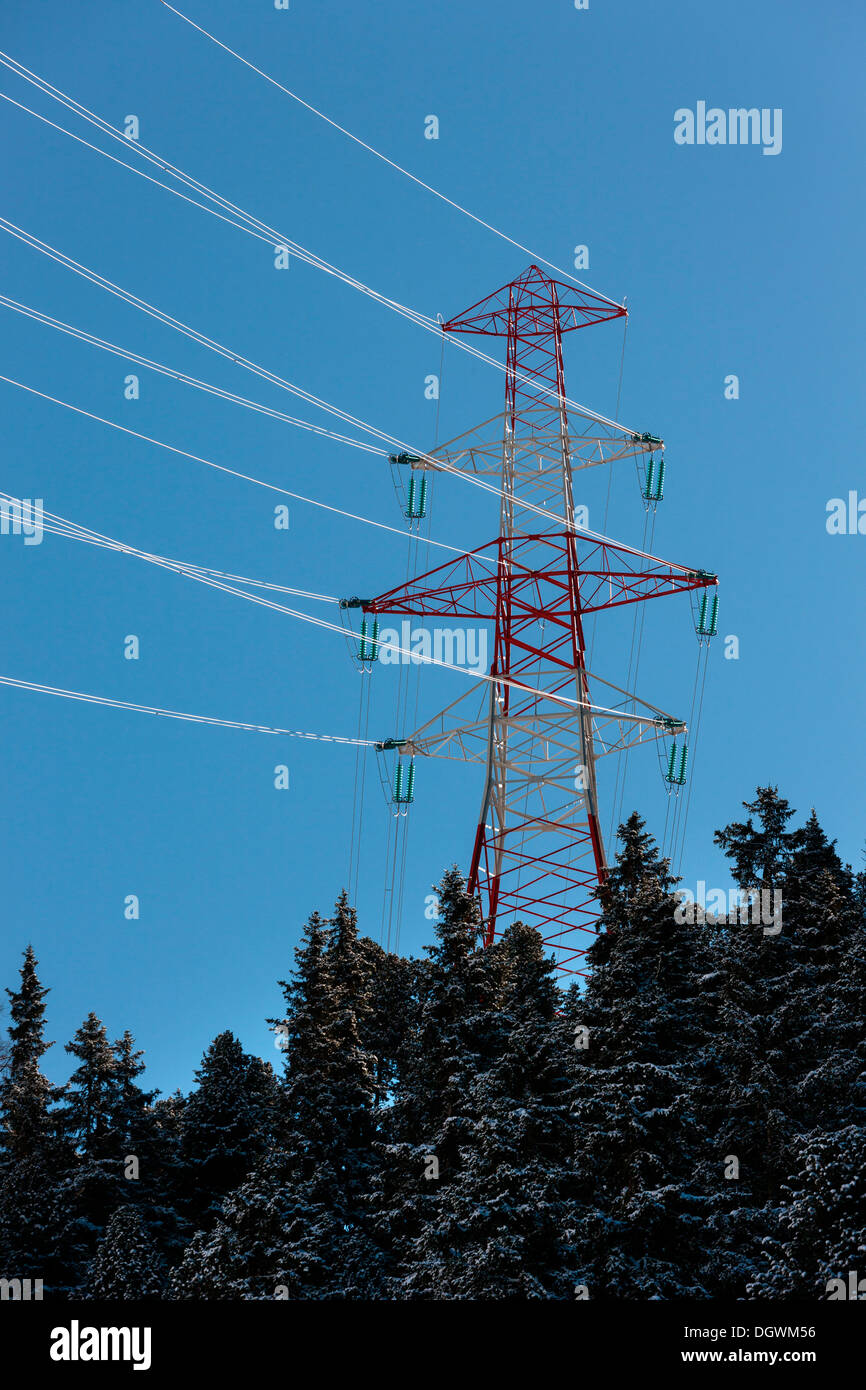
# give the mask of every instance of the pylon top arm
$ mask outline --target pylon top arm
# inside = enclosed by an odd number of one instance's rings
[[[624,306],[586,289],[547,277],[537,266],[531,265],[522,275],[469,308],[462,314],[443,324],[443,331],[492,336],[507,336],[515,331],[520,338],[535,337],[549,338],[554,331],[563,332],[628,315]]]

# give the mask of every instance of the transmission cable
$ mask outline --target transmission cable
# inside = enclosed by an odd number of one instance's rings
[[[551,268],[564,275],[578,285],[610,303],[615,303],[564,270],[533,251],[422,180],[315,107],[217,38],[165,0],[161,0],[164,6],[213,43],[266,81],[351,140],[424,189],[487,230]]]
[[[178,711],[65,689],[6,676],[0,676],[0,685],[40,693],[50,694],[73,700],[190,722],[255,732],[351,746],[355,746],[359,740],[350,737],[309,732],[236,721]]]
[[[286,488],[239,471],[137,431],[77,406],[10,377],[0,374],[0,380],[21,390],[157,447],[271,491],[351,520],[357,521],[403,538],[407,534],[404,530],[297,493]],[[433,539],[412,536],[412,540],[442,549],[458,555],[466,555],[465,550]],[[493,565],[499,562],[492,559],[488,562]],[[482,560],[487,562],[486,557],[478,556]]]
[[[124,167],[175,196],[274,247],[284,247],[299,259],[339,280],[428,331],[441,334],[441,323],[377,291],[265,223],[150,150],[139,141],[132,141],[120,131],[0,51],[0,62],[34,86],[150,162],[208,198],[222,208],[242,218],[241,222],[193,199],[123,160],[115,157],[4,93],[0,95],[12,105],[95,152]],[[565,396],[565,404],[586,418],[628,435],[633,432]],[[508,366],[467,341],[456,338],[457,347],[502,372],[507,372]],[[558,398],[557,391],[516,370],[515,377],[541,394]]]

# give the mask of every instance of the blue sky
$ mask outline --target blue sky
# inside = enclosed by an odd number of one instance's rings
[[[669,476],[655,531],[655,553],[720,574],[720,632],[711,654],[681,871],[686,885],[730,881],[711,837],[759,783],[776,782],[804,816],[811,805],[857,867],[864,836],[860,739],[865,650],[856,615],[866,537],[826,533],[826,502],[866,486],[859,455],[862,336],[855,308],[863,222],[862,13],[853,3],[731,3],[723,7],[593,0],[585,12],[564,1],[362,5],[188,0],[179,8],[391,157],[551,261],[570,268],[575,245],[589,246],[588,282],[630,306],[620,419],[666,438]],[[150,1085],[187,1087],[204,1046],[224,1027],[275,1059],[268,1028],[303,920],[315,906],[327,912],[347,877],[355,757],[346,748],[164,721],[8,689],[2,690],[5,899],[0,981],[15,984],[21,949],[31,939],[50,987],[48,1071],[69,1074],[61,1045],[93,1008],[115,1036],[128,1026],[147,1050]],[[429,315],[452,316],[518,274],[531,258],[416,187],[209,44],[154,0],[40,2],[3,6],[0,47],[115,125],[137,114],[143,143],[359,279]],[[436,338],[301,262],[277,272],[271,251],[2,103],[4,216],[178,318],[403,440],[432,444],[437,406],[424,398],[425,377],[440,370]],[[361,682],[339,638],[122,556],[47,535],[40,547],[3,535],[3,675],[229,719],[354,735]],[[271,494],[137,441],[3,384],[3,490],[147,550],[327,594],[379,593],[403,580],[407,546],[403,539],[294,503],[288,532],[274,530]],[[124,400],[125,362],[4,310],[0,316],[0,373],[186,450],[398,527],[401,521],[386,463],[142,371],[140,400]],[[2,234],[3,292],[92,333],[288,412],[328,420]],[[424,763],[411,816],[399,946],[417,953],[430,936],[424,898],[449,862],[467,866],[481,792],[478,768]],[[687,716],[698,654],[687,599],[648,604],[638,689],[652,703]],[[674,144],[674,111],[697,105],[783,109],[783,151]],[[502,409],[503,375],[448,347],[439,406],[444,440]],[[623,339],[619,324],[571,334],[566,361],[569,396],[612,415]],[[496,535],[496,501],[442,477],[434,487],[433,537],[468,549]],[[358,907],[363,930],[380,936],[388,813],[374,772],[367,785]],[[652,748],[631,757],[626,798],[661,836],[667,801]],[[613,475],[608,532],[638,544],[644,519],[631,464]],[[1,90],[89,139],[93,131],[4,69]],[[598,669],[623,682],[631,619],[599,630]],[[370,734],[394,734],[396,670],[375,672]],[[462,676],[425,671],[418,704],[424,718],[459,692]],[[600,470],[575,488],[600,528],[608,480]],[[274,789],[274,766],[289,764],[290,790]],[[140,660],[123,659],[126,634],[140,637]],[[140,920],[124,920],[126,895],[140,897]],[[739,660],[724,660],[725,635],[739,637]],[[602,798],[608,814],[613,769],[602,768]],[[439,140],[423,138],[427,115],[439,116]],[[727,375],[739,377],[740,399],[724,399]]]

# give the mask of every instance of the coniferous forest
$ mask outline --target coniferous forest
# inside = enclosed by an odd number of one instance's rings
[[[668,864],[637,814],[624,823],[583,978],[565,989],[536,932],[515,922],[492,947],[480,949],[476,908],[456,868],[441,879],[435,938],[420,961],[391,954],[362,933],[344,893],[331,916],[309,918],[270,1023],[279,1042],[276,1067],[246,1052],[229,1030],[206,1046],[191,1094],[158,1095],[146,1088],[144,1054],[128,1032],[114,1042],[92,1012],[65,1046],[73,1067],[67,1084],[55,1087],[45,1076],[47,988],[30,947],[24,953],[20,982],[7,990],[8,1043],[0,1054],[0,1276],[43,1280],[46,1298],[157,1300],[819,1300],[866,1261],[866,875],[844,866],[813,811],[803,824],[775,788],[766,787],[715,837],[741,890],[781,892],[781,931],[729,920],[683,921]]]

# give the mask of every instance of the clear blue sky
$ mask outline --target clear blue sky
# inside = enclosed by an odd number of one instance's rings
[[[656,553],[720,573],[720,635],[712,651],[682,871],[686,885],[729,883],[711,836],[759,783],[776,782],[803,815],[811,805],[857,866],[864,834],[861,749],[864,645],[858,621],[866,537],[826,534],[826,501],[866,487],[860,444],[861,329],[856,312],[863,228],[862,10],[852,1],[736,0],[724,6],[595,0],[581,13],[568,0],[353,4],[298,0],[281,13],[267,0],[185,0],[179,7],[393,158],[554,262],[570,267],[575,244],[589,245],[588,282],[630,305],[621,419],[666,438],[669,482],[654,536]],[[15,984],[21,949],[32,940],[49,986],[49,1072],[68,1075],[62,1044],[92,1008],[115,1036],[128,1026],[147,1052],[150,1085],[184,1086],[211,1036],[231,1027],[249,1049],[276,1058],[268,1028],[303,920],[315,906],[327,912],[347,876],[354,756],[345,749],[159,720],[3,689],[4,906],[0,982]],[[154,0],[31,0],[2,7],[0,47],[116,125],[137,114],[144,143],[360,279],[428,314],[454,315],[521,271],[531,259],[417,188],[214,48]],[[424,377],[440,368],[436,339],[300,262],[276,272],[269,250],[2,104],[4,216],[190,324],[404,440],[433,442],[436,405],[424,399]],[[4,612],[2,674],[159,706],[330,733],[355,734],[360,682],[338,638],[126,558],[50,536],[33,548],[1,536]],[[273,530],[274,497],[2,385],[3,489],[150,551],[330,594],[382,592],[403,579],[406,543],[296,503],[288,533]],[[2,310],[0,372],[143,432],[298,491],[400,526],[387,464],[141,371],[141,400],[123,399],[124,362]],[[84,329],[297,415],[291,399],[1,235],[4,292]],[[424,896],[450,861],[467,865],[481,791],[479,768],[432,762],[419,767],[407,862],[401,948],[418,952],[430,935]],[[697,654],[687,599],[649,604],[638,688],[653,704],[687,715]],[[674,144],[674,110],[697,105],[783,109],[783,152]],[[446,351],[439,436],[447,438],[501,410],[502,374],[450,348]],[[612,415],[623,335],[613,323],[571,335],[567,363],[569,395]],[[437,479],[432,534],[468,548],[496,534],[494,500]],[[362,929],[379,937],[387,814],[377,780],[369,780],[359,906]],[[652,748],[632,757],[627,797],[660,836],[667,803]],[[644,520],[631,464],[614,474],[609,531],[639,543]],[[603,673],[624,680],[631,626],[614,620],[597,647]],[[393,734],[396,672],[377,670],[370,725],[374,737]],[[92,131],[3,69],[2,90],[89,138]],[[459,676],[424,674],[422,716],[458,693]],[[575,489],[599,527],[607,478],[589,477]],[[289,763],[291,790],[274,790],[274,765]],[[740,660],[723,659],[724,635],[739,636]],[[123,660],[123,639],[140,637],[140,661]],[[140,921],[123,919],[127,894],[140,896]],[[724,399],[726,375],[739,376],[740,400]],[[439,141],[423,138],[428,114],[440,119]],[[613,770],[601,769],[607,806]]]

